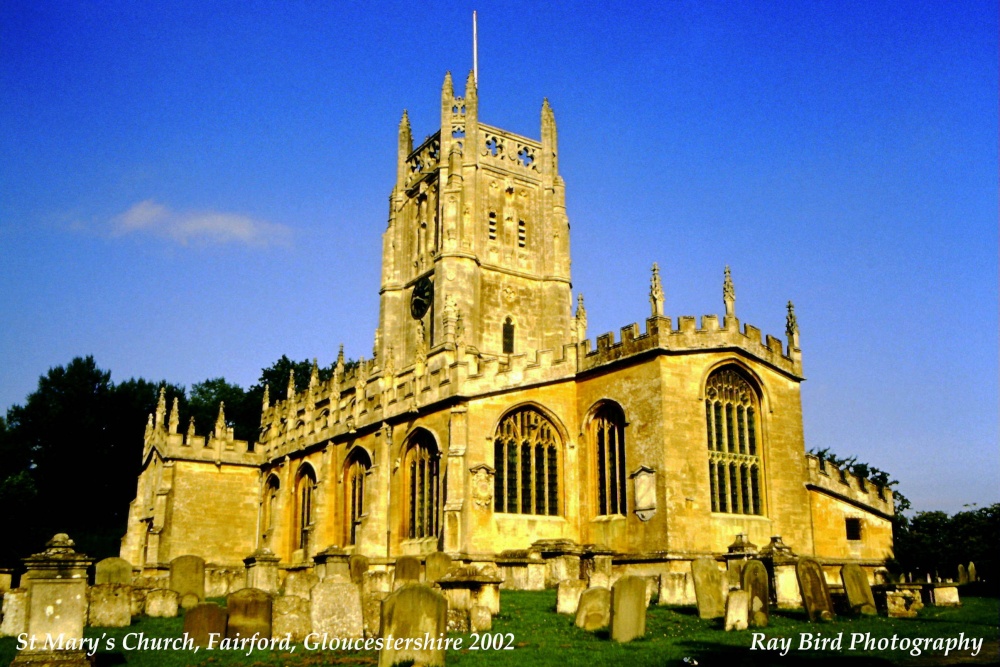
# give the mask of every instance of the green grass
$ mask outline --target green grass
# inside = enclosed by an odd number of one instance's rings
[[[624,645],[609,641],[606,631],[592,634],[576,629],[571,618],[555,614],[555,591],[535,592],[502,591],[502,613],[494,620],[493,634],[513,634],[514,650],[468,650],[472,636],[463,635],[464,648],[447,653],[448,665],[462,666],[530,667],[544,665],[622,665],[632,667],[691,664],[736,666],[751,665],[836,665],[848,658],[851,665],[901,665],[965,664],[968,653],[946,657],[932,650],[916,658],[905,651],[847,651],[851,633],[871,633],[871,637],[957,637],[960,633],[986,641],[975,663],[992,665],[997,655],[998,600],[989,598],[966,598],[960,608],[925,608],[918,619],[891,619],[883,617],[841,618],[826,624],[809,624],[800,612],[773,614],[771,626],[763,630],[766,637],[793,638],[792,649],[786,657],[751,649],[751,632],[723,632],[720,622],[701,621],[692,608],[651,607],[647,616],[647,632],[645,638]],[[299,645],[294,652],[256,651],[248,657],[240,652],[134,651],[100,651],[96,667],[135,665],[225,667],[229,665],[300,667],[327,665],[374,665],[378,658],[374,652],[341,652],[307,651]],[[125,634],[142,632],[148,637],[175,637],[181,634],[183,620],[142,618],[128,628],[108,629],[87,628],[87,636],[102,637],[102,645],[111,637],[120,645]],[[800,634],[812,632],[828,638],[844,632],[843,651],[796,651]],[[16,653],[14,637],[0,639],[0,667],[8,665]]]

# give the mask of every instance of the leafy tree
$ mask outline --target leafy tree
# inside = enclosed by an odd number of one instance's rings
[[[247,393],[239,386],[228,382],[221,377],[206,380],[191,386],[188,402],[188,415],[194,418],[197,434],[207,435],[214,429],[218,414],[220,403],[224,403],[224,411],[228,426],[234,427],[236,439],[253,440],[257,431],[256,424],[251,424],[247,414]],[[186,421],[180,425],[184,430],[187,426]]]

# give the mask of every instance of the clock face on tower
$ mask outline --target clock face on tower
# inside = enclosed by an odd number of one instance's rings
[[[433,299],[433,283],[428,276],[424,276],[414,285],[411,296],[411,301],[410,305],[411,315],[414,319],[421,319],[425,315],[431,304]]]

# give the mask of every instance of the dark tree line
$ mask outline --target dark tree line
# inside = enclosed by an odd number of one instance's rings
[[[22,405],[13,405],[0,420],[0,555],[0,567],[17,567],[21,558],[41,550],[55,532],[68,532],[83,552],[98,558],[117,555],[126,526],[129,504],[134,497],[141,460],[143,434],[148,417],[156,408],[160,387],[165,388],[168,410],[177,397],[181,432],[185,432],[192,417],[198,434],[206,435],[214,428],[220,401],[224,401],[226,419],[238,439],[255,440],[258,432],[265,385],[269,385],[271,401],[284,400],[292,371],[297,392],[307,387],[313,363],[289,360],[286,355],[262,371],[258,382],[246,390],[219,377],[192,385],[190,389],[167,382],[131,379],[117,383],[88,356],[48,370]],[[333,366],[318,369],[321,382],[332,376]]]

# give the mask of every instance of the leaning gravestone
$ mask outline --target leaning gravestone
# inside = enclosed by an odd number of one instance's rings
[[[272,633],[272,597],[266,592],[259,589],[245,588],[227,596],[226,606],[229,616],[226,636],[230,638],[243,637],[251,637],[256,633],[265,638],[270,637]]]
[[[608,626],[610,621],[611,592],[605,587],[592,587],[584,591],[580,598],[575,619],[575,626],[588,631],[594,631]]]
[[[766,627],[769,622],[769,593],[768,576],[765,565],[759,560],[754,559],[747,562],[744,566],[741,573],[741,588],[748,594],[748,627]]]
[[[582,594],[589,587],[586,581],[578,579],[560,581],[557,588],[557,613],[566,614],[575,614]]]
[[[131,585],[133,577],[132,566],[130,562],[124,559],[115,557],[100,560],[95,566],[95,576],[94,581],[95,585],[108,584],[122,584]]]
[[[481,633],[492,630],[492,615],[487,607],[480,605],[473,605],[469,611],[469,632]]]
[[[210,635],[215,635],[216,642],[226,635],[227,623],[227,611],[214,603],[202,603],[185,612],[183,624],[183,631],[193,642],[195,646],[204,648],[208,646],[210,639]]]
[[[796,574],[804,607],[809,617],[810,621],[814,622],[818,620],[828,621],[834,618],[833,608],[828,586],[826,582],[822,568],[817,561],[811,558],[801,558],[796,565]]]
[[[169,589],[153,589],[146,594],[145,611],[146,615],[150,617],[177,617],[178,609],[180,602],[180,597],[177,592]]]
[[[310,600],[305,598],[288,595],[283,595],[275,598],[273,602],[272,613],[272,637],[280,639],[290,635],[291,641],[295,643],[301,642],[311,631]]]
[[[310,610],[313,632],[320,634],[327,633],[330,637],[351,638],[363,638],[363,611],[359,587],[347,581],[326,580],[312,588]]]
[[[175,558],[170,563],[170,581],[169,588],[178,593],[182,607],[186,609],[194,606],[205,600],[205,563],[203,559],[197,556],[187,555]]]
[[[420,578],[421,565],[419,560],[412,556],[401,556],[396,560],[394,575],[394,587],[397,588],[406,583],[413,582],[419,582]]]
[[[452,566],[452,559],[448,554],[441,552],[435,552],[428,555],[425,562],[426,574],[426,582],[435,582],[447,575]]]
[[[877,615],[877,610],[872,590],[866,575],[856,563],[845,564],[841,569],[841,577],[850,609],[854,614],[871,615]]]
[[[706,557],[696,559],[691,565],[699,617],[706,620],[724,617],[725,613],[725,602],[723,594],[723,575],[715,560]]]
[[[727,597],[725,619],[725,631],[734,631],[747,630],[749,621],[749,603],[750,597],[747,590],[736,590],[730,592]]]
[[[364,575],[368,572],[369,566],[369,560],[365,555],[355,554],[349,557],[348,562],[348,567],[351,581],[356,584],[362,584]]]
[[[411,583],[403,586],[383,600],[381,616],[382,636],[396,639],[421,638],[427,636],[436,640],[445,632],[447,621],[447,603],[443,595],[423,584]],[[405,646],[405,642],[395,642],[386,646],[379,652],[378,667],[388,667],[408,661],[415,665],[440,666],[445,665],[445,649],[432,646],[418,651]]]
[[[126,584],[104,583],[90,587],[88,591],[89,604],[88,617],[88,624],[93,627],[128,627],[131,622],[131,586]]]
[[[958,568],[958,577],[957,582],[960,584],[965,584],[969,583],[969,578],[967,569],[965,565],[959,563]]]
[[[609,617],[611,639],[623,643],[644,636],[646,627],[646,607],[647,578],[635,576],[624,576],[613,585],[611,593],[610,618]]]

